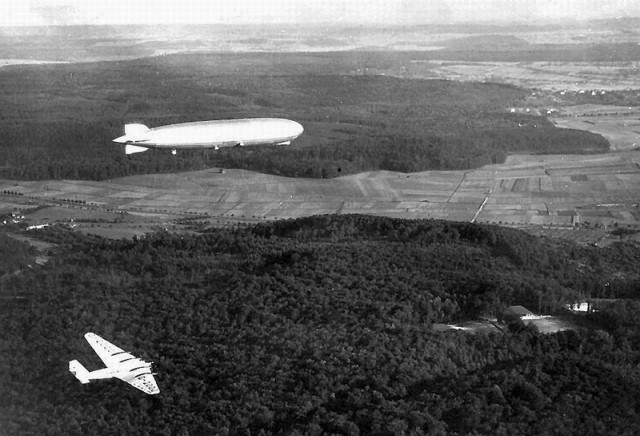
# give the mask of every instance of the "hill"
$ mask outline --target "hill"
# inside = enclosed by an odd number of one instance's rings
[[[530,46],[527,41],[514,35],[487,34],[485,35],[475,35],[452,39],[443,42],[442,45],[450,50],[464,50],[466,51],[481,50],[500,51],[505,50],[516,50],[520,52]]]
[[[330,177],[378,169],[408,172],[428,170],[468,169],[503,161],[510,152],[555,153],[586,153],[607,151],[609,143],[601,136],[582,131],[556,128],[546,117],[510,112],[508,108],[524,106],[528,91],[511,86],[487,83],[458,83],[445,80],[406,79],[381,75],[398,60],[396,54],[363,52],[355,54],[334,53],[246,54],[197,54],[164,56],[118,62],[4,67],[0,72],[0,178],[37,180],[56,179],[98,180],[128,175],[200,169],[215,166],[247,169],[294,177]],[[305,133],[288,148],[255,148],[181,153],[176,157],[160,150],[125,157],[122,148],[110,141],[121,134],[125,122],[143,122],[151,127],[187,121],[264,116],[292,118],[305,126]]]
[[[640,382],[638,342],[637,303],[634,299],[591,321],[592,330],[542,335],[515,322],[503,328],[505,332],[491,335],[433,331],[431,325],[499,311],[507,304],[523,304],[537,311],[552,311],[582,295],[638,298],[637,245],[617,245],[601,250],[529,236],[514,230],[463,223],[397,220],[359,216],[320,216],[234,230],[217,230],[198,236],[158,233],[136,240],[110,241],[53,228],[36,231],[38,237],[60,244],[57,255],[44,267],[2,279],[2,293],[26,297],[1,309],[0,410],[4,434],[285,434],[469,434],[591,434],[600,430],[620,434],[637,432]],[[67,370],[67,362],[76,357],[91,369],[100,365],[81,335],[90,330],[156,364],[161,395],[150,398],[118,381],[97,382],[82,386]]]

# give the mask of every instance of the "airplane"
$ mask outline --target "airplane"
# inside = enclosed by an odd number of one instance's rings
[[[135,357],[97,335],[90,332],[84,335],[84,337],[105,364],[106,368],[101,369],[89,372],[78,360],[73,360],[69,362],[69,371],[83,384],[89,383],[90,380],[99,379],[117,378],[130,384],[148,394],[153,395],[160,392],[152,373],[151,367],[152,363]]]
[[[289,145],[291,141],[301,135],[304,129],[300,124],[292,120],[276,118],[250,118],[242,119],[203,121],[169,125],[151,128],[143,124],[125,124],[125,135],[115,138],[113,142],[125,144],[125,154],[144,152],[151,148],[161,148],[170,149],[174,155],[178,149],[191,149],[228,147],[250,145]]]

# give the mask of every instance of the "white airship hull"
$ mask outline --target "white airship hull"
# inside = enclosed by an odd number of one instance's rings
[[[115,139],[114,142],[127,144],[127,153],[144,151],[148,148],[166,148],[174,150],[200,148],[214,148],[249,145],[288,144],[303,132],[303,127],[297,122],[285,119],[273,118],[254,118],[250,119],[220,120],[196,122],[170,125],[148,129],[145,125],[133,124],[125,125],[125,135]]]

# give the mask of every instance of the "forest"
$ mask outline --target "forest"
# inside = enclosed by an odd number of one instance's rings
[[[590,153],[607,151],[610,145],[603,137],[588,132],[557,128],[545,117],[509,112],[510,107],[523,107],[530,92],[510,85],[396,78],[375,73],[391,66],[398,55],[362,52],[348,56],[340,53],[296,54],[186,54],[154,57],[127,61],[4,67],[0,73],[0,178],[31,180],[62,179],[98,180],[136,174],[195,170],[211,167],[234,167],[293,177],[330,177],[378,169],[408,172],[430,170],[461,170],[504,161],[508,153]],[[182,152],[175,156],[166,151],[151,151],[126,157],[121,146],[110,141],[122,134],[124,123],[141,122],[151,127],[181,122],[245,117],[283,117],[299,121],[306,132],[289,147],[256,147]],[[373,74],[355,74],[370,69]]]
[[[6,274],[10,274],[19,271],[27,266],[33,261],[34,251],[27,243],[17,240],[9,236],[4,232],[0,232],[0,277]]]
[[[477,224],[350,215],[329,215],[268,223],[236,229],[213,229],[197,236],[160,232],[129,240],[108,240],[55,226],[29,232],[31,236],[54,244],[48,264],[36,267],[15,266],[20,273],[0,276],[0,339],[0,418],[4,435],[76,435],[126,434],[257,435],[283,434],[406,435],[547,435],[638,434],[640,430],[640,351],[638,244],[620,243],[604,248],[580,246],[569,241],[532,236],[517,230]],[[580,316],[580,329],[543,335],[515,320],[495,334],[435,331],[433,323],[458,321],[500,314],[507,305],[523,305],[538,313],[561,313],[566,303],[603,296],[611,301],[598,312]],[[155,364],[160,395],[149,397],[117,380],[80,384],[68,371],[68,360],[79,359],[90,371],[102,365],[82,336],[89,330]]]

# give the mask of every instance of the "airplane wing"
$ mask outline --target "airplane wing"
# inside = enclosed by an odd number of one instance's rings
[[[107,367],[113,367],[115,366],[125,359],[134,358],[134,356],[93,333],[86,333],[85,338]]]
[[[135,387],[150,395],[157,394],[160,392],[155,380],[152,374],[144,374],[130,380],[125,380],[130,384]]]

